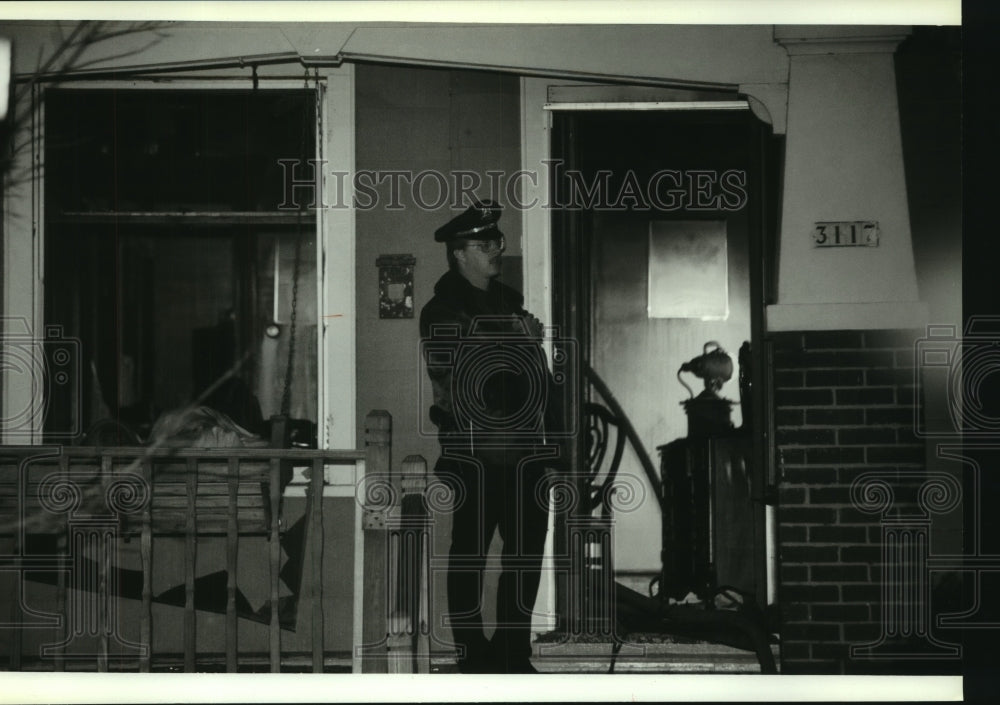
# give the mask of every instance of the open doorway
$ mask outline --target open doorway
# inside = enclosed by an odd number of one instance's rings
[[[552,225],[553,321],[579,344],[578,405],[567,412],[582,418],[585,402],[605,402],[602,386],[613,396],[635,431],[617,472],[645,498],[614,516],[612,557],[602,557],[620,585],[650,596],[682,600],[689,592],[705,599],[718,585],[734,585],[763,608],[775,599],[768,535],[774,484],[766,409],[766,345],[763,335],[763,314],[769,291],[769,243],[775,231],[776,140],[748,109],[704,109],[680,110],[554,109],[551,154],[557,165],[552,198],[557,206]],[[556,585],[556,612],[564,626],[578,618],[563,586]],[[707,375],[695,358],[723,360],[723,350],[731,362],[730,370]],[[556,517],[556,555],[567,550],[566,516]],[[708,422],[695,403],[711,386],[715,397]],[[589,456],[583,435],[575,448],[575,468]],[[707,438],[724,438],[725,454],[712,444],[699,445]]]

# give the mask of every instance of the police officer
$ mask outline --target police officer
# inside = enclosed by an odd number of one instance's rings
[[[458,665],[461,672],[532,673],[530,636],[531,614],[537,593],[548,517],[546,461],[551,464],[552,450],[543,444],[549,403],[551,379],[540,343],[543,326],[523,308],[523,296],[497,280],[506,241],[498,226],[502,208],[493,201],[477,201],[435,232],[435,241],[445,243],[449,269],[436,283],[432,300],[421,311],[420,326],[426,362],[435,400],[429,415],[437,427],[442,451],[434,472],[454,490],[454,501],[447,581],[449,619],[458,651]],[[486,637],[482,616],[482,593],[487,551],[496,529],[503,542],[496,611],[496,629],[490,641]]]

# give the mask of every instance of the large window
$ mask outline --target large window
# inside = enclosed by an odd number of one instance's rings
[[[91,90],[76,88],[50,91],[45,102],[45,265],[46,323],[63,325],[64,334],[81,340],[82,374],[80,389],[51,400],[46,429],[74,427],[84,430],[110,426],[145,440],[160,413],[196,402],[219,410],[249,430],[266,436],[268,417],[285,411],[302,421],[316,422],[316,228],[314,215],[284,205],[285,172],[280,160],[306,160],[316,157],[315,92],[303,90],[203,90],[153,89]]]

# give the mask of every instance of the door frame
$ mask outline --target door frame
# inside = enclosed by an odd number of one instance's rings
[[[764,521],[755,523],[755,544],[765,546],[765,560],[756,565],[755,584],[766,586],[765,595],[757,595],[762,607],[774,601],[777,583],[774,531],[775,474],[769,343],[766,339],[765,306],[775,301],[777,221],[780,192],[777,176],[783,141],[767,134],[772,127],[761,121],[752,96],[734,92],[732,86],[720,86],[719,91],[729,91],[730,100],[721,100],[717,93],[708,101],[692,99],[690,88],[680,91],[670,106],[657,99],[559,104],[550,101],[550,86],[590,86],[594,84],[549,78],[521,77],[521,164],[528,177],[520,180],[524,294],[526,307],[550,323],[554,318],[554,219],[557,213],[551,206],[553,155],[553,110],[601,110],[702,109],[711,108],[729,110],[746,107],[758,117],[751,122],[752,154],[749,168],[762,177],[751,181],[748,197],[750,232],[749,242],[752,364],[752,417],[754,425],[754,497],[765,503]],[[567,599],[565,581],[556,581],[553,557],[559,544],[560,519],[552,512],[550,518],[542,585],[536,605],[535,631],[564,630]],[[609,94],[620,94],[620,86],[609,86]]]

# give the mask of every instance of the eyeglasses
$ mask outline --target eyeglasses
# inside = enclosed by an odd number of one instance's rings
[[[492,254],[496,252],[503,252],[505,249],[505,237],[501,235],[497,238],[492,238],[488,240],[468,242],[466,247],[473,247],[485,254]]]

